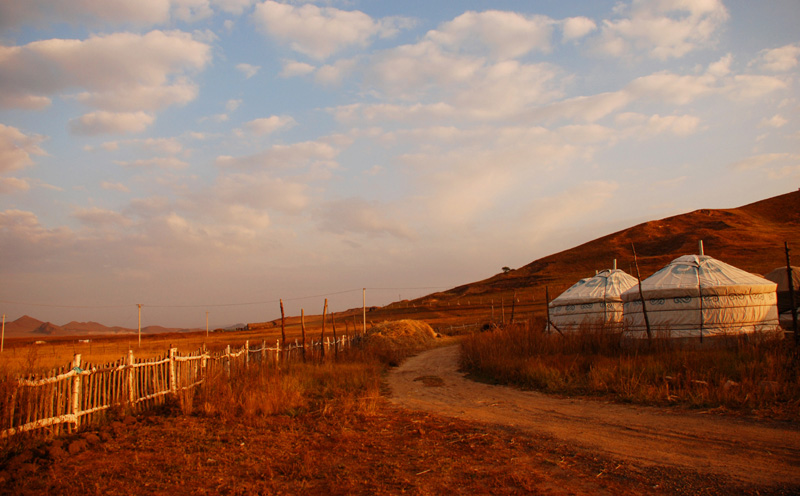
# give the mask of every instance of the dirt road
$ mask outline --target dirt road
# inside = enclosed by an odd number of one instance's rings
[[[459,346],[449,346],[428,351],[411,358],[391,373],[388,380],[392,392],[391,401],[406,408],[426,411],[453,417],[511,426],[538,434],[542,434],[642,466],[666,466],[725,476],[745,482],[763,485],[780,484],[800,484],[800,432],[796,425],[783,425],[709,415],[698,412],[683,413],[650,407],[629,406],[589,400],[555,398],[539,393],[479,383],[466,379],[458,370]]]

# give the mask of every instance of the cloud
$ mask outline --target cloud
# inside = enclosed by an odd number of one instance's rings
[[[681,0],[634,0],[629,6],[621,5],[620,11],[626,15],[621,18],[613,20],[604,20],[598,37],[591,42],[593,51],[610,56],[623,57],[644,53],[652,58],[663,60],[681,57],[711,42],[716,31],[729,17],[728,12],[720,0],[707,0],[696,2]]]
[[[27,180],[13,177],[0,177],[0,194],[8,194],[27,191],[30,189],[30,185]]]
[[[321,7],[311,4],[297,6],[269,1],[258,4],[252,17],[262,31],[280,42],[288,43],[292,49],[315,59],[322,60],[346,48],[354,46],[366,47],[375,36],[386,37],[396,34],[399,29],[409,24],[401,18],[387,18],[377,21],[361,11],[345,11],[330,7]]]
[[[783,126],[789,121],[782,116],[777,114],[769,118],[765,118],[759,123],[759,127],[768,127],[779,128]]]
[[[260,66],[253,65],[245,63],[240,63],[235,66],[237,70],[241,72],[245,75],[246,79],[249,79],[256,75],[260,69]]]
[[[248,122],[244,125],[249,131],[257,135],[268,135],[280,129],[294,126],[297,122],[290,116],[271,116],[269,117],[256,119]]]
[[[563,42],[577,40],[584,37],[593,31],[597,29],[596,23],[591,19],[584,17],[571,17],[561,21],[562,35]]]
[[[349,233],[364,234],[370,236],[381,236],[388,235],[398,238],[412,240],[417,238],[416,233],[403,223],[389,218],[386,211],[387,207],[374,202],[368,202],[363,199],[354,197],[328,202],[318,210],[318,223],[321,230],[337,233]]]
[[[72,216],[77,219],[83,224],[93,228],[126,227],[130,225],[131,221],[123,215],[118,212],[97,207],[90,207],[88,208],[77,208],[72,211]]]
[[[301,167],[317,161],[332,161],[339,153],[339,149],[327,143],[319,141],[308,141],[286,145],[275,145],[259,153],[243,157],[221,156],[217,157],[216,164],[221,167],[258,168],[274,168],[281,169]]]
[[[190,164],[175,157],[153,157],[155,158],[132,160],[134,161],[115,161],[116,164],[125,167],[132,167],[139,168],[152,167],[164,169],[184,169],[188,168]]]
[[[766,153],[745,158],[731,164],[731,168],[738,171],[751,171],[766,172],[768,179],[783,179],[789,177],[800,177],[800,154],[792,153]]]
[[[131,190],[125,185],[121,183],[117,182],[106,181],[102,181],[100,185],[102,189],[121,192],[126,193]]]
[[[513,12],[491,10],[483,12],[467,12],[427,33],[426,38],[449,51],[471,53],[481,55],[487,54],[496,59],[516,58],[533,51],[549,52],[554,20],[544,16],[527,16]]]
[[[143,131],[152,124],[155,118],[150,114],[143,112],[136,112],[118,113],[102,111],[98,111],[83,115],[79,118],[70,120],[69,125],[70,130],[73,134],[82,135],[116,134],[127,133],[138,133]]]
[[[4,174],[13,171],[18,170],[33,164],[33,155],[40,156],[47,154],[39,145],[46,139],[40,135],[27,135],[18,129],[12,126],[8,126],[0,123],[0,173]]]
[[[790,44],[785,46],[773,49],[763,50],[760,55],[761,59],[761,67],[766,70],[777,72],[784,72],[797,67],[800,54],[800,44]]]
[[[0,29],[19,28],[25,25],[41,25],[50,23],[65,22],[74,23],[95,21],[127,25],[148,25],[164,23],[169,20],[171,0],[72,0],[68,2],[55,2],[48,0],[26,0],[22,2],[8,1],[0,2]]]
[[[240,104],[241,106],[242,100],[240,99],[231,99],[226,102],[226,107],[225,107],[228,112],[232,112],[239,108]]]
[[[279,75],[284,78],[307,75],[315,71],[315,67],[309,64],[292,60],[283,61],[283,68]]]
[[[42,106],[53,94],[61,95],[74,88],[84,89],[73,97],[85,104],[109,111],[155,110],[172,104],[184,104],[196,97],[198,88],[186,78],[189,74],[204,69],[211,59],[210,45],[194,39],[190,34],[177,31],[156,31],[143,34],[128,33],[124,32],[92,36],[85,40],[57,39],[35,41],[22,46],[0,47],[0,94],[4,95],[0,103],[10,106]]]
[[[310,205],[309,186],[302,181],[276,177],[266,172],[257,172],[253,174],[239,173],[230,174],[220,177],[217,181],[214,188],[214,197],[224,204],[238,204],[260,210],[271,209],[292,214],[297,214]]]

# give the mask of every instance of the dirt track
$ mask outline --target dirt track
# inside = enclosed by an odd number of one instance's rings
[[[554,398],[543,394],[506,387],[483,384],[468,380],[458,370],[459,346],[449,346],[428,351],[411,358],[391,373],[388,380],[392,392],[391,401],[406,408],[426,411],[453,417],[511,426],[527,431],[545,435],[642,466],[666,466],[725,476],[745,482],[762,485],[781,484],[800,484],[800,431],[795,424],[770,424],[747,420],[709,415],[698,412],[684,413],[649,407],[638,407],[587,400]]]

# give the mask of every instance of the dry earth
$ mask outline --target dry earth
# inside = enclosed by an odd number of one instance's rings
[[[557,398],[538,393],[471,381],[458,371],[459,346],[449,346],[428,351],[411,358],[391,373],[388,380],[392,392],[391,401],[401,406],[462,419],[509,426],[538,435],[543,434],[591,451],[643,467],[666,467],[697,472],[764,487],[778,485],[794,487],[800,492],[800,431],[797,424],[777,423],[719,416],[702,412],[675,411],[657,408],[615,404],[593,400]]]

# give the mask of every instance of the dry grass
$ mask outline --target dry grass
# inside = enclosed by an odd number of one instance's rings
[[[734,342],[731,346],[706,349],[655,346],[650,350],[620,348],[618,336],[590,328],[564,336],[543,333],[543,322],[531,325],[519,325],[468,337],[462,343],[462,365],[464,369],[480,377],[551,393],[574,395],[600,395],[624,402],[659,405],[678,405],[687,407],[725,410],[795,420],[800,413],[800,355],[792,343],[767,335],[756,335]]]

